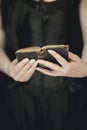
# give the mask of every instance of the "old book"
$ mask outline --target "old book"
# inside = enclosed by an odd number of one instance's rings
[[[51,56],[48,52],[48,50],[53,50],[57,52],[58,53],[68,61],[69,61],[68,53],[69,47],[68,45],[47,45],[42,47],[36,46],[34,46],[20,49],[15,52],[16,57],[18,61],[20,61],[25,58],[33,59],[37,59],[35,60],[40,59],[42,59],[55,63],[59,64],[58,63],[53,56]]]

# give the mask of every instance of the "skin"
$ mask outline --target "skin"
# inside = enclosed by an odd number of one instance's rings
[[[1,14],[0,16],[0,48],[4,48],[5,44],[5,35],[4,31],[2,27]]]

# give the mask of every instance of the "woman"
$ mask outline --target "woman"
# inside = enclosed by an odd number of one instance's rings
[[[78,7],[79,1],[75,0],[60,0],[56,1],[52,0],[39,1],[27,0],[2,0],[2,7],[3,23],[6,35],[7,42],[6,53],[2,50],[1,54],[4,60],[4,64],[7,66],[1,66],[1,71],[8,75],[8,76],[12,78],[10,83],[6,83],[9,89],[9,103],[12,114],[14,118],[14,124],[18,127],[15,129],[22,130],[29,130],[27,129],[34,130],[36,129],[41,130],[62,130],[71,129],[71,128],[75,130],[73,123],[70,116],[69,110],[70,110],[69,94],[70,83],[68,83],[68,79],[64,77],[52,77],[43,75],[36,70],[38,63],[35,59],[30,60],[26,59],[18,63],[18,60],[11,61],[15,58],[14,53],[18,48],[33,46],[43,46],[49,44],[54,44],[52,43],[58,44],[69,43],[72,51],[73,47],[76,51],[77,49],[73,43],[79,39],[77,38],[76,40],[74,30],[76,29],[76,35],[80,29],[78,16]],[[78,53],[81,53],[81,49],[78,49]],[[73,18],[74,22],[71,22]],[[81,46],[80,44],[79,42],[79,46]]]

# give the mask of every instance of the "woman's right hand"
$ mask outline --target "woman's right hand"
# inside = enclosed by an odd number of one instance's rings
[[[36,67],[38,63],[33,59],[30,60],[27,58],[23,59],[22,61],[18,62],[16,58],[13,62],[11,62],[8,69],[8,73],[10,77],[11,77],[16,81],[25,82],[29,80],[35,71],[36,69]]]

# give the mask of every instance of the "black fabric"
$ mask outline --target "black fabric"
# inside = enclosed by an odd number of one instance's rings
[[[37,6],[38,2],[34,2],[31,7],[30,3],[28,4],[29,1],[15,0],[16,1],[10,0],[4,0],[2,1],[3,9],[2,7],[3,17],[3,21],[7,36],[7,46],[9,45],[11,48],[11,53],[15,52],[18,48],[37,45],[42,46],[49,44],[69,44],[71,50],[80,55],[82,48],[81,30],[80,29],[78,14],[78,2],[75,0],[73,2],[68,0],[46,3],[43,2],[43,5],[41,5]],[[72,107],[72,104],[74,100],[70,94],[72,91],[72,94],[77,95],[78,91],[70,89],[72,85],[75,81],[67,78],[57,77],[52,77],[43,75],[38,72],[35,72],[35,73],[29,81],[25,83],[22,83],[13,81],[8,85],[9,90],[8,94],[9,94],[8,100],[10,112],[12,113],[12,117],[14,117],[14,122],[13,129],[15,125],[17,126],[16,130],[37,130],[35,129],[42,130],[75,130],[75,123],[76,122],[72,121],[72,116],[70,119],[70,113],[71,111],[75,112]],[[11,59],[14,59],[14,56],[10,55]],[[75,116],[73,116],[73,120],[75,120]],[[71,97],[72,100],[70,100],[70,95]],[[45,10],[46,8],[46,12],[44,12]],[[77,96],[75,96],[76,98],[77,100]],[[67,3],[69,2],[70,4]]]

